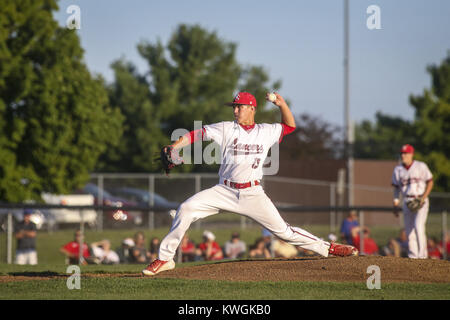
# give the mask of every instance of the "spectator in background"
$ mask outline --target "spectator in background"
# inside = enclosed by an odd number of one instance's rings
[[[103,264],[118,264],[120,261],[118,254],[112,250],[111,251],[111,246],[110,241],[105,239],[97,242],[92,243],[91,246],[93,255],[98,261],[96,262]]]
[[[273,241],[273,237],[272,233],[268,230],[264,228],[262,230],[262,238],[267,249],[271,255],[272,257],[273,255],[273,247],[272,249]]]
[[[336,242],[337,240],[337,236],[335,234],[331,233],[329,234],[328,235],[328,241],[331,242]]]
[[[385,256],[401,257],[401,247],[397,240],[391,238],[386,246],[383,247],[381,253]]]
[[[121,263],[130,263],[130,260],[131,250],[135,245],[134,240],[131,238],[127,238],[122,241],[121,247],[119,247],[116,251],[119,257],[120,264]]]
[[[188,235],[186,234],[185,234],[182,240],[181,245],[182,258],[182,262],[190,262],[195,261],[196,255],[196,250],[194,242],[190,240]]]
[[[35,224],[31,220],[31,214],[34,212],[30,209],[26,209],[23,213],[23,221],[17,224],[15,230],[15,237],[17,240],[16,255],[16,259],[15,263],[21,265],[29,264],[31,265],[35,265],[38,263],[36,247],[36,239],[37,229]]]
[[[79,243],[81,242],[83,243],[82,248],[82,265],[87,264],[90,259],[90,254],[88,244],[84,242],[84,239],[82,235],[80,230],[77,230],[74,234],[74,240],[64,245],[60,248],[60,252],[64,254],[67,259],[67,263],[71,265],[79,263],[79,258],[80,248]]]
[[[274,255],[275,257],[288,258],[292,258],[297,256],[298,255],[298,251],[296,247],[280,239],[274,239],[273,244],[273,249]]]
[[[402,229],[400,232],[399,236],[396,239],[396,240],[400,246],[400,256],[403,257],[408,257],[408,240],[405,229]]]
[[[246,251],[246,243],[241,240],[240,239],[240,235],[238,232],[234,232],[232,235],[230,240],[225,243],[224,249],[225,253],[225,257],[231,259],[241,258],[245,255]]]
[[[362,255],[378,255],[379,253],[379,249],[375,241],[370,236],[370,231],[368,227],[364,227],[363,230],[363,241],[364,249],[363,253],[360,249],[360,231],[361,229],[358,225],[357,227],[353,227],[351,231],[352,233],[352,240],[353,244],[358,250]]]
[[[450,257],[450,231],[447,231],[444,238],[445,242],[445,245],[442,240],[440,241],[439,246],[440,250],[444,255],[444,248],[446,248],[446,252],[447,258],[448,260]]]
[[[153,237],[150,242],[149,248],[150,258],[150,262],[152,262],[156,259],[157,259],[159,251],[160,241],[157,237]]]
[[[266,246],[265,242],[263,238],[258,238],[255,242],[251,247],[249,252],[249,256],[252,258],[259,258],[268,259],[272,258],[272,257],[269,251]]]
[[[135,245],[131,250],[130,259],[130,263],[149,263],[150,258],[150,254],[145,247],[145,237],[143,232],[137,232],[134,237],[134,241]]]
[[[197,255],[202,257],[205,261],[214,260],[219,260],[223,259],[223,253],[221,248],[217,242],[215,242],[215,235],[211,232],[207,230],[205,230],[203,234],[203,242],[198,246]]]
[[[442,254],[437,244],[437,240],[433,237],[432,238],[428,238],[427,241],[428,258],[433,259],[442,259]]]
[[[352,233],[352,229],[359,226],[359,223],[357,219],[358,219],[356,211],[350,211],[349,214],[346,219],[342,222],[340,231],[341,233],[341,238],[344,243],[355,246],[355,243],[353,243]]]

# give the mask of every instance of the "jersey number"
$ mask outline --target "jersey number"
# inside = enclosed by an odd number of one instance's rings
[[[260,162],[260,158],[255,158],[255,160],[252,166],[252,169],[255,169],[259,167]]]

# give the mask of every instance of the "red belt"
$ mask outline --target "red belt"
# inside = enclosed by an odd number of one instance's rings
[[[244,189],[252,186],[252,182],[240,183],[236,183],[226,180],[224,180],[224,184],[232,188],[237,189]],[[254,186],[260,185],[260,182],[257,180],[254,181]]]

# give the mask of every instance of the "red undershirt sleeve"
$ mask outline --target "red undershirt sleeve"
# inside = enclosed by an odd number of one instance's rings
[[[281,122],[282,130],[279,141],[280,144],[283,138],[283,137],[291,133],[295,130],[295,127],[292,127],[287,125]]]
[[[193,130],[183,136],[189,139],[189,143],[191,144],[199,140],[203,140],[203,136],[204,136],[205,129],[203,128],[204,129]]]

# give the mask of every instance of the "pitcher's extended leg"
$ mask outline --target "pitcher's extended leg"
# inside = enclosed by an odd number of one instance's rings
[[[185,233],[191,224],[192,223],[198,220],[218,213],[220,209],[231,211],[236,206],[237,202],[236,196],[231,192],[217,185],[209,189],[204,190],[196,194],[181,204],[178,209],[171,228],[169,232],[160,244],[159,255],[160,260],[167,261],[172,260]]]
[[[252,193],[246,194],[241,192],[240,201],[239,213],[247,216],[253,219],[270,231],[276,236],[290,244],[315,252],[325,257],[329,255],[330,243],[322,240],[301,228],[289,226],[280,215],[278,211],[272,202],[262,190],[258,190],[256,194]]]

